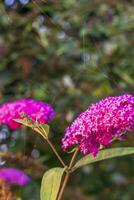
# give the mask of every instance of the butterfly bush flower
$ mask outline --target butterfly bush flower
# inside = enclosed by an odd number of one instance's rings
[[[133,131],[134,129],[134,96],[127,94],[121,95],[123,96],[108,97],[103,100],[88,107],[86,111],[81,113],[69,127],[65,130],[65,134],[62,140],[62,148],[66,151],[70,146],[74,145],[78,145],[80,149],[80,151],[84,154],[90,153],[94,155],[95,157],[98,152],[101,144],[105,147],[106,147],[111,143],[113,139],[121,139],[123,134],[127,133],[129,131]]]
[[[34,121],[36,121],[36,120],[41,123],[46,123],[51,120],[54,116],[54,112],[53,108],[49,104],[33,100],[30,100],[25,99],[21,100],[18,100],[13,102],[7,103],[6,103],[0,106],[0,123],[1,125],[4,124],[8,125],[11,129],[16,129],[20,127],[21,125],[21,124],[14,121],[14,119],[21,118],[20,114],[23,113]]]
[[[25,186],[26,185],[30,182],[30,178],[21,170],[13,168],[3,168],[1,169],[0,170],[0,178],[2,179],[9,184],[17,185],[21,186]]]

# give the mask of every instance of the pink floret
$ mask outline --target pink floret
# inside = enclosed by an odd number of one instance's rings
[[[105,147],[106,147],[112,142],[113,138],[121,139],[121,136],[129,131],[133,131],[134,129],[134,96],[128,94],[124,94],[126,95],[105,98],[105,99],[88,107],[88,109],[84,112],[80,114],[72,124],[72,125],[65,130],[65,134],[62,140],[62,148],[66,151],[70,146],[75,145],[77,144],[83,154],[91,153],[95,156],[96,156],[99,150],[101,144]]]

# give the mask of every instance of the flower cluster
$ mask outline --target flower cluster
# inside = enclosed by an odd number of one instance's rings
[[[125,95],[113,97],[109,97],[97,103],[90,105],[87,110],[79,115],[72,124],[71,126],[66,129],[65,134],[65,135],[62,140],[62,146],[65,151],[71,146],[75,144],[79,146],[80,150],[83,154],[92,153],[95,157],[98,152],[101,144],[105,147],[109,145],[112,141],[114,139],[121,139],[122,134],[124,134],[129,131],[133,131],[134,129],[134,96],[127,94],[123,94]]]
[[[17,185],[22,186],[24,186],[28,184],[30,180],[30,178],[21,170],[13,168],[3,168],[1,169],[0,170],[0,178],[2,179],[9,184]]]
[[[13,102],[7,103],[6,103],[0,106],[0,123],[1,125],[4,124],[8,125],[11,129],[16,129],[20,127],[21,125],[21,124],[14,121],[14,119],[21,118],[21,113],[23,113],[34,121],[36,121],[36,120],[40,123],[46,123],[51,120],[54,116],[54,111],[52,107],[49,104],[33,100],[29,100],[26,99],[22,100],[18,100]]]

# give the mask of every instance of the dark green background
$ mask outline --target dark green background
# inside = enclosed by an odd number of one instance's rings
[[[34,0],[25,6],[18,3],[11,7],[7,7],[1,0],[0,7],[0,103],[25,98],[31,98],[51,103],[56,111],[56,116],[51,123],[51,130],[50,137],[66,161],[69,162],[70,156],[62,152],[60,145],[64,130],[80,112],[86,109],[88,105],[110,95],[119,95],[128,92],[134,94],[134,2],[130,0],[111,0],[107,1],[93,0]],[[77,198],[77,200],[134,200],[134,156],[127,157],[109,160],[85,167],[73,175],[69,182],[64,199],[73,200]],[[59,166],[55,158],[45,142],[39,136],[32,133],[29,129],[21,128],[17,134],[10,131],[6,140],[1,140],[1,145],[6,145],[10,152],[17,152],[21,151],[24,155],[31,156],[31,152],[47,167]],[[41,177],[35,178],[36,170],[33,175],[31,172],[32,182],[28,186],[22,189],[13,188],[14,192],[24,200],[38,200]],[[133,132],[124,142],[117,142],[112,145],[119,146],[133,146],[134,142]],[[13,166],[18,167],[18,162],[7,162],[4,166]],[[28,169],[19,166],[27,171]]]

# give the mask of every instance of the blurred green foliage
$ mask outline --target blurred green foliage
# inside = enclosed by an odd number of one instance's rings
[[[130,0],[106,0],[102,1],[96,0],[93,1],[89,0],[34,0],[24,6],[16,2],[12,7],[5,6],[3,1],[0,1],[0,103],[17,99],[26,98],[32,98],[51,103],[56,111],[56,116],[51,125],[51,138],[67,162],[69,156],[61,151],[60,143],[64,130],[81,111],[86,109],[89,104],[94,102],[109,95],[118,95],[127,92],[134,93],[134,36],[134,3]],[[66,195],[65,199],[72,200],[108,200],[134,200],[134,169],[133,171],[134,159],[132,155],[128,157],[115,159],[98,163],[82,169],[80,173],[75,173],[69,183],[66,191]],[[6,145],[11,152],[16,152],[21,151],[24,155],[31,156],[36,159],[48,167],[57,166],[57,161],[45,142],[38,136],[23,127],[18,132],[10,133],[5,141],[1,140],[0,150],[4,149],[2,145]],[[37,179],[33,177],[30,185],[23,189],[17,190],[17,195],[26,200],[38,200],[41,177]],[[134,139],[132,136],[125,142],[113,144],[116,146],[122,145],[129,146],[134,146]],[[17,162],[15,163],[5,162],[6,166],[17,166]]]

